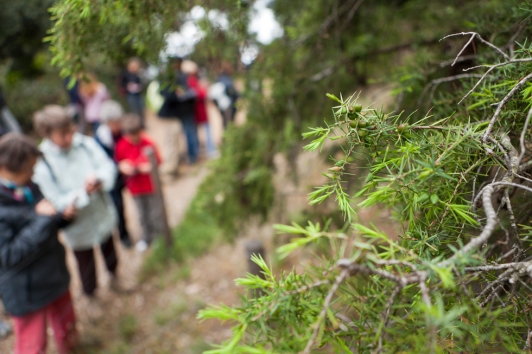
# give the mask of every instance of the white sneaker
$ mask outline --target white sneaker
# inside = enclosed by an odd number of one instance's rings
[[[142,253],[146,251],[148,247],[148,245],[146,241],[145,240],[141,240],[136,243],[135,248],[137,252]]]

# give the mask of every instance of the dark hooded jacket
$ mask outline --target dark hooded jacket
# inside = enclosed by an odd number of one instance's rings
[[[164,118],[173,118],[186,119],[195,116],[195,105],[197,94],[194,90],[191,90],[188,84],[188,75],[182,72],[177,72],[176,86],[172,86],[168,85],[161,90],[160,93],[164,98],[163,104],[158,113],[158,116]],[[185,92],[178,96],[175,91],[178,86]]]
[[[67,224],[60,215],[52,217],[37,215],[34,205],[44,197],[36,185],[32,183],[30,187],[34,199],[34,203],[16,200],[13,196],[13,192],[3,185],[0,186],[0,292],[5,309],[13,316],[22,316],[43,308],[63,295],[69,288],[70,276],[66,265],[65,250],[58,238],[58,229]]]

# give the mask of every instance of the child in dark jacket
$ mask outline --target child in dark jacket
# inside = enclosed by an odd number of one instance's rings
[[[126,115],[123,120],[122,126],[124,137],[117,143],[115,153],[115,159],[118,164],[120,172],[126,176],[126,186],[132,195],[136,205],[143,231],[142,239],[135,246],[138,252],[144,252],[147,248],[149,244],[161,231],[161,221],[160,216],[162,212],[161,203],[156,197],[155,190],[151,175],[152,169],[146,150],[147,149],[153,149],[158,163],[160,163],[160,158],[153,143],[142,131],[141,122],[138,116],[134,115]]]
[[[41,154],[38,148],[29,138],[17,133],[10,133],[0,138],[0,291],[6,310],[13,317],[15,337],[15,354],[45,353],[47,342],[47,321],[53,329],[55,339],[59,354],[70,353],[77,338],[74,310],[69,290],[70,277],[66,266],[65,251],[58,239],[58,229],[66,224],[75,216],[76,210],[73,206],[66,208],[60,216],[53,206],[44,199],[38,187],[31,182],[34,165]]]

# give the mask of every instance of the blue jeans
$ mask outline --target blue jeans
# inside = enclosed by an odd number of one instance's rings
[[[192,164],[196,164],[199,153],[199,142],[196,122],[195,118],[192,114],[191,116],[186,116],[181,119],[187,142],[187,146],[189,161]]]
[[[205,128],[206,136],[206,144],[207,156],[209,157],[213,157],[213,156],[216,152],[216,147],[215,147],[211,131],[210,126],[208,122],[202,124]]]
[[[127,94],[127,100],[130,112],[139,115],[143,127],[145,126],[144,107],[144,102],[142,96],[139,94]]]

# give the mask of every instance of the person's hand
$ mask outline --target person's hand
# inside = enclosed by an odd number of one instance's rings
[[[38,215],[47,216],[53,216],[57,214],[57,211],[53,205],[48,201],[44,199],[42,200],[36,204],[35,209],[35,210]]]
[[[140,85],[136,83],[131,82],[127,84],[127,90],[132,93],[138,93],[140,92],[142,88],[141,85]]]
[[[175,92],[177,96],[180,96],[184,94],[185,92],[185,91],[182,87],[178,87]]]
[[[64,209],[62,213],[62,215],[64,219],[69,221],[73,219],[74,219],[77,214],[78,210],[74,203]]]
[[[97,178],[94,176],[89,176],[86,180],[85,185],[85,189],[88,194],[92,194],[97,192],[100,191],[101,187],[101,181]]]
[[[138,169],[139,172],[144,174],[148,174],[151,173],[152,169],[152,166],[150,162],[147,162],[139,164]]]
[[[128,176],[132,176],[136,174],[138,172],[137,171],[134,165],[128,161],[126,160],[121,162],[120,162],[118,166],[120,172],[124,175]]]

